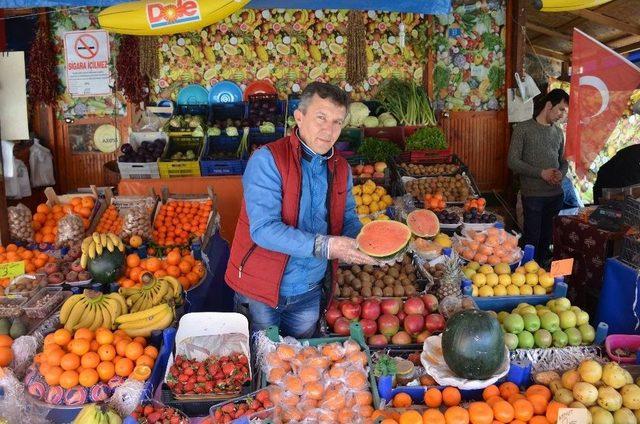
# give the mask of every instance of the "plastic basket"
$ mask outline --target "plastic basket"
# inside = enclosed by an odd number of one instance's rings
[[[208,104],[179,104],[177,107],[177,112],[181,115],[207,115],[209,109]]]
[[[67,298],[66,294],[71,295],[71,292],[63,292],[61,286],[57,286],[53,287],[44,287],[33,296],[23,307],[26,317],[34,319],[44,319],[62,303]],[[47,295],[52,295],[45,303],[41,302]]]
[[[247,103],[243,102],[231,102],[227,103],[217,103],[209,105],[209,111],[208,120],[210,124],[216,121],[229,119],[236,120],[243,120],[247,115]]]
[[[389,188],[391,185],[390,168],[388,165],[384,172],[384,178],[361,178],[354,175],[353,180],[353,185],[361,184],[365,182],[370,179],[374,181],[378,185],[384,186],[385,188]],[[360,155],[355,155],[357,156],[352,156],[347,159],[348,164],[352,166],[363,164],[361,165],[369,164],[373,165],[373,163],[366,160],[364,156]]]
[[[405,146],[405,138],[404,127],[400,126],[394,127],[385,127],[363,128],[363,135],[365,139],[370,137],[391,142],[393,143],[403,150],[404,150]]]
[[[402,155],[396,159],[396,167],[400,176],[425,177],[448,176],[454,176],[460,173],[468,173],[468,168],[456,154],[452,154],[446,157],[435,156],[431,157],[426,157],[412,161],[404,161]],[[426,175],[413,175],[403,168],[402,167],[403,164],[426,165],[456,165],[457,169],[453,172],[449,173],[437,173]]]
[[[349,149],[353,151],[357,151],[364,137],[363,128],[358,128],[348,127],[349,128],[343,128],[337,143],[343,142],[348,143]]]
[[[274,418],[275,410],[275,406],[264,410],[253,412],[233,420],[230,424],[241,424],[255,422],[254,420],[259,420],[259,422],[263,422],[266,420]],[[212,424],[220,424],[223,423],[215,418],[215,411],[228,404],[234,404],[246,401],[255,397],[257,393],[266,389],[261,389],[243,396],[215,405],[210,408],[209,415]]]
[[[640,335],[615,334],[617,335],[608,335],[605,341],[605,346],[608,357],[613,361],[623,363],[637,363],[639,359],[636,353],[636,357],[622,357],[615,354],[613,350],[620,348],[625,348],[635,353],[640,349]]]
[[[626,196],[624,203],[624,208],[622,212],[623,222],[627,225],[633,227],[640,228],[640,201],[630,196]]]
[[[156,179],[160,177],[157,162],[139,162],[135,163],[125,162],[118,162],[118,166],[120,173],[121,179]],[[168,142],[168,137],[166,133],[162,132],[135,132],[130,135],[129,142],[136,151],[143,141],[152,141],[158,139],[162,139]]]
[[[277,140],[284,137],[284,127],[276,127],[274,133],[266,134],[260,132],[259,128],[251,128],[249,134],[248,143],[254,145],[261,145],[269,143]]]
[[[201,173],[203,176],[222,175],[242,175],[246,166],[247,160],[241,158],[237,158],[236,153],[241,141],[241,136],[232,136],[221,135],[219,136],[209,136],[200,162]],[[221,153],[225,153],[224,157],[212,159],[207,158],[213,153]]]
[[[200,176],[200,167],[198,159],[200,157],[203,145],[203,137],[195,137],[188,135],[171,137],[164,155],[158,163],[161,178],[173,178],[189,176]],[[189,150],[193,150],[197,159],[190,161],[185,160],[177,161],[173,161],[169,159],[175,152],[185,152]]]
[[[635,268],[640,268],[640,239],[636,237],[632,236],[625,236],[623,239],[622,247],[619,259],[629,265]]]

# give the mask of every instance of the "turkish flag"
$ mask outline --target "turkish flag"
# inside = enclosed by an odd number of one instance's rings
[[[577,175],[584,176],[595,158],[604,147],[607,140],[617,124],[627,106],[631,94],[640,84],[640,69],[625,58],[601,43],[577,29],[573,30],[573,42],[571,88],[565,151],[567,159],[574,161]]]

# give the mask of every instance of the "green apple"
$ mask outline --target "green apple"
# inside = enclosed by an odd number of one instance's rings
[[[476,272],[476,271],[470,268],[466,267],[463,270],[463,272],[466,278],[471,280],[474,274],[475,276]]]
[[[586,324],[588,324],[590,318],[588,313],[584,311],[580,311],[580,312],[576,314],[576,325],[579,326]]]
[[[523,319],[520,315],[516,314],[510,314],[503,319],[503,324],[508,333],[517,334],[521,333],[524,329],[524,323]]]
[[[534,334],[535,345],[540,348],[547,348],[551,346],[552,342],[552,334],[548,331],[544,329],[538,329]]]
[[[595,339],[595,335],[596,333],[595,328],[588,324],[583,324],[578,327],[579,332],[580,331],[583,343],[587,344],[591,344]]]
[[[573,327],[571,328],[567,328],[565,331],[567,335],[569,345],[574,346],[579,346],[582,342],[582,337],[581,333],[577,328]]]
[[[526,305],[526,306],[519,308],[519,314],[523,315],[524,314],[536,314],[537,311],[535,307],[530,305]]]
[[[547,330],[553,333],[560,328],[560,320],[557,314],[549,311],[541,316],[540,319],[542,328]]]
[[[522,332],[518,334],[518,347],[522,349],[529,349],[533,348],[534,344],[535,344],[534,337],[532,333],[528,331],[522,331]]]
[[[540,318],[541,317],[546,314],[551,312],[548,308],[544,307],[542,307],[537,310],[537,314]]]
[[[497,317],[499,322],[502,324],[503,323],[505,318],[509,315],[509,312],[505,311],[500,311],[502,312],[499,312]]]
[[[577,321],[576,316],[574,312],[569,310],[565,310],[565,311],[560,312],[559,316],[560,318],[560,327],[564,330],[576,327],[576,323]]]
[[[555,299],[555,303],[556,307],[559,311],[566,311],[570,309],[571,305],[570,300],[565,297]]]
[[[553,310],[555,307],[555,303],[556,303],[555,299],[551,299],[553,300],[549,300],[546,305],[550,310]]]
[[[509,333],[505,333],[504,336],[505,344],[509,350],[514,350],[518,347],[519,343],[519,340],[517,335]]]
[[[553,332],[552,331],[553,346],[559,348],[565,347],[568,343],[568,337],[566,333],[561,330],[557,330]]]
[[[524,325],[524,329],[532,333],[536,331],[540,328],[541,323],[539,318],[537,314],[533,313],[525,313],[521,316],[523,317]]]

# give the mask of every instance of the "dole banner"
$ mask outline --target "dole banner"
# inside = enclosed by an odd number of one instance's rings
[[[565,152],[567,158],[575,162],[577,176],[585,176],[592,162],[603,148],[626,108],[631,93],[640,86],[640,69],[619,54],[577,29],[573,30],[573,43],[571,89]]]

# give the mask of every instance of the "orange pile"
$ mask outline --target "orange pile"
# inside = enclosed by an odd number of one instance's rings
[[[177,247],[170,251],[164,259],[153,257],[142,259],[135,253],[131,254],[126,257],[126,268],[125,275],[118,280],[119,285],[126,288],[131,287],[142,287],[141,277],[146,270],[152,273],[158,278],[168,275],[172,276],[178,279],[184,290],[187,290],[197,284],[204,276],[206,271],[202,262],[195,259],[191,253],[186,250],[182,253]]]
[[[467,212],[471,211],[471,209],[475,208],[478,212],[479,213],[483,213],[485,210],[486,203],[486,199],[482,198],[473,198],[467,200],[464,205],[464,211]]]
[[[0,335],[0,367],[5,367],[9,365],[13,359],[13,353],[12,348],[13,340],[10,336],[6,335]]]
[[[177,246],[187,244],[192,237],[196,236],[201,236],[205,233],[212,208],[212,201],[209,200],[201,201],[170,201],[166,204],[162,205],[156,217],[154,224],[153,238],[160,246]]]
[[[45,337],[43,351],[35,356],[34,361],[38,366],[39,372],[50,386],[58,385],[66,389],[79,385],[86,387],[91,387],[101,381],[106,383],[115,376],[129,377],[142,381],[148,380],[155,362],[158,352],[154,346],[147,346],[147,340],[142,337],[131,338],[122,330],[112,331],[101,326],[94,332],[86,328],[77,329],[74,334],[63,328],[49,334]]]
[[[56,239],[58,221],[67,213],[74,213],[82,218],[85,230],[91,225],[89,219],[95,205],[94,197],[88,196],[82,197],[73,197],[69,204],[61,204],[50,206],[44,203],[37,206],[36,212],[33,216],[32,226],[35,232],[34,238],[37,243],[55,243]]]
[[[426,194],[424,197],[424,202],[425,208],[433,211],[443,211],[446,207],[446,200],[441,192],[437,192],[436,194]]]
[[[113,205],[109,205],[105,212],[101,217],[96,230],[99,233],[108,233],[110,232],[117,235],[121,232],[123,225],[123,218],[119,214],[117,208]]]
[[[55,262],[55,258],[51,257],[48,255],[37,250],[28,250],[23,247],[19,247],[14,244],[10,244],[6,248],[0,245],[0,264],[5,263],[23,261],[25,262],[25,269],[26,273],[32,273],[49,262]],[[2,278],[0,281],[0,287],[7,287],[11,281],[7,278]]]
[[[540,385],[534,385],[528,388],[522,395],[517,385],[507,381],[499,386],[493,385],[483,389],[483,401],[473,402],[464,408],[459,405],[461,400],[460,392],[456,388],[450,387],[445,388],[442,392],[436,388],[429,388],[424,395],[424,404],[430,408],[421,414],[414,410],[407,410],[403,412],[375,410],[371,418],[381,417],[384,424],[525,424],[552,424],[556,422],[558,415],[558,410],[567,406],[559,402],[552,400],[552,394],[548,387]],[[392,403],[394,408],[409,408],[412,404],[410,395],[403,393],[399,393],[394,396]],[[446,407],[443,413],[440,407]]]

